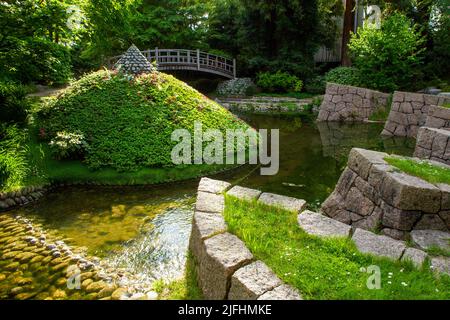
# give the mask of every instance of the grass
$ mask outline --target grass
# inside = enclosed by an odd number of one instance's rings
[[[195,263],[194,258],[190,252],[189,252],[187,261],[186,265],[185,276],[180,280],[175,281],[170,283],[166,283],[163,281],[157,281],[154,285],[154,289],[159,295],[159,300],[202,300],[203,298],[201,290],[198,286],[197,281],[197,273],[195,267]]]
[[[427,181],[431,183],[443,183],[450,184],[450,170],[447,168],[431,164],[426,161],[418,161],[411,159],[406,159],[395,157],[388,157],[384,160],[391,165],[405,173],[418,177]]]
[[[448,299],[450,292],[450,277],[444,275],[437,277],[428,270],[418,270],[409,262],[396,262],[359,253],[351,239],[321,239],[308,235],[299,228],[296,215],[292,213],[271,207],[264,206],[255,202],[249,203],[227,196],[226,201],[225,217],[231,231],[244,241],[256,259],[264,261],[283,281],[297,288],[302,294],[305,299],[323,300],[328,299],[379,299],[383,300],[400,299]],[[360,270],[367,267],[376,265],[381,269],[381,290],[371,290],[367,288],[367,280],[372,275]]]
[[[448,104],[444,104],[443,107],[446,108],[450,108],[450,103],[446,103]]]

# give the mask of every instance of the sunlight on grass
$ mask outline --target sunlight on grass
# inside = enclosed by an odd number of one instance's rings
[[[414,268],[411,263],[401,263],[360,254],[351,240],[347,239],[320,239],[308,235],[299,228],[296,215],[288,212],[259,204],[244,202],[232,197],[226,197],[225,217],[231,231],[243,240],[257,259],[264,261],[284,281],[299,289],[305,299],[447,299],[450,294],[450,277],[444,276],[437,278],[429,271],[420,271]],[[380,266],[382,274],[382,288],[378,290],[368,290],[366,283],[370,275],[359,270],[363,268],[367,268],[372,265]]]
[[[430,164],[429,162],[425,161],[418,161],[411,159],[405,159],[390,157],[384,158],[389,164],[406,173],[423,179],[431,183],[443,183],[450,184],[450,171],[448,168]]]

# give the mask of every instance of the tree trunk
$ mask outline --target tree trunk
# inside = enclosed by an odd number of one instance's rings
[[[350,40],[351,34],[354,28],[354,14],[353,10],[355,6],[355,0],[346,0],[345,10],[344,17],[344,22],[342,42],[342,47],[341,64],[344,66],[351,66],[351,61],[349,55],[348,49],[348,45]]]

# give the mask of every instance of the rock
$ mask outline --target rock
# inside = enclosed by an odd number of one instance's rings
[[[222,213],[224,210],[224,196],[222,195],[210,194],[212,193],[199,192],[197,198],[196,207],[196,211],[214,213]]]
[[[99,291],[98,296],[100,298],[110,297],[116,290],[118,288],[114,285],[107,285],[107,286],[103,288],[103,289]]]
[[[81,288],[84,290],[86,290],[88,286],[94,282],[92,279],[87,279],[83,281],[81,278],[82,283],[81,284]]]
[[[411,176],[401,172],[391,172],[386,175],[384,180],[383,180],[380,192],[385,202],[392,206],[401,210],[418,211],[422,211],[430,213],[436,213],[440,210],[441,202],[441,192],[437,187],[419,178]]]
[[[437,247],[446,250],[450,250],[449,240],[450,238],[450,233],[436,230],[413,230],[411,233],[411,238],[414,243],[422,249],[426,250],[433,247]]]
[[[129,299],[130,300],[147,300],[147,295],[143,293],[136,293],[132,295]]]
[[[384,159],[388,154],[357,148],[351,150],[349,157],[348,166],[349,170],[350,169],[362,178],[362,179],[367,181],[369,176],[370,170],[373,164],[381,165],[385,165],[387,164]]]
[[[413,248],[407,248],[404,253],[402,259],[402,261],[411,261],[418,269],[422,268],[423,264],[428,256],[426,252]]]
[[[421,216],[421,213],[418,211],[410,211],[398,209],[387,204],[383,202],[381,208],[384,213],[381,221],[382,221],[383,226],[393,229],[404,231],[410,231],[416,223]]]
[[[396,229],[385,228],[382,230],[382,234],[397,240],[404,240],[404,241],[408,240],[409,234],[409,233],[405,231],[401,231]]]
[[[24,289],[23,287],[15,287],[11,289],[10,294],[15,296],[16,295],[21,293],[25,290]]]
[[[431,266],[432,270],[437,271],[435,272],[445,273],[449,275],[450,275],[450,258],[446,257],[436,257],[431,259]]]
[[[231,190],[227,192],[227,195],[235,197],[242,200],[250,201],[257,200],[260,196],[262,193],[261,191],[242,187],[238,186],[234,186]]]
[[[113,300],[121,300],[122,297],[127,295],[128,293],[126,289],[124,288],[118,288],[112,293],[111,298]]]
[[[253,256],[242,241],[235,236],[228,233],[224,233],[213,237],[204,241],[204,247],[199,257],[198,266],[198,270],[200,286],[206,299],[215,300],[222,300],[226,299],[227,290],[231,282],[231,275],[239,268],[253,259]]]
[[[377,235],[371,232],[364,230],[357,228],[352,238],[360,252],[370,254],[377,256],[388,257],[397,260],[401,257],[407,246],[403,242],[389,238],[389,237]]]
[[[260,197],[258,201],[260,203],[270,206],[281,208],[281,209],[293,212],[298,213],[302,212],[306,207],[306,201],[290,197],[279,195],[268,193],[263,193]]]
[[[417,223],[414,228],[417,230],[436,230],[447,231],[447,227],[445,222],[441,219],[439,215],[435,214],[424,214],[420,220]]]
[[[301,296],[296,289],[295,289],[288,285],[282,285],[272,290],[267,292],[257,299],[260,300],[303,300]]]
[[[214,235],[226,232],[227,226],[223,217],[221,213],[211,213],[195,212],[193,220],[192,230],[190,240],[190,248],[194,255],[194,256],[198,256],[202,250],[203,240],[204,240]]]
[[[4,269],[8,271],[13,271],[17,270],[17,269],[20,265],[20,263],[18,262],[14,262],[12,263],[11,263],[5,266]]]
[[[86,291],[90,293],[97,292],[98,292],[104,289],[108,285],[103,281],[96,281],[98,282],[93,282],[89,284],[86,288]]]
[[[358,214],[361,216],[368,216],[372,214],[375,207],[375,204],[371,200],[364,196],[360,190],[353,186],[348,193],[345,201],[347,210]]]
[[[222,181],[209,179],[210,178],[202,178],[199,185],[198,190],[200,192],[206,192],[216,194],[221,194],[225,192],[231,185],[230,183]]]
[[[55,291],[52,296],[54,300],[55,299],[58,300],[62,300],[67,298],[67,296],[66,292],[60,289],[59,289],[55,290]]]
[[[350,226],[338,221],[324,216],[320,214],[309,211],[306,211],[298,215],[298,222],[301,228],[306,232],[311,235],[322,237],[348,237],[350,234],[351,228]]]
[[[261,261],[257,261],[253,263],[243,267],[238,270],[232,275],[231,286],[228,297],[228,300],[255,300],[263,294],[274,289],[282,284],[282,281]]]

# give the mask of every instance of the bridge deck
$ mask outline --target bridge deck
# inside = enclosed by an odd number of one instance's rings
[[[142,53],[152,64],[155,60],[158,66],[158,70],[164,71],[167,70],[189,70],[198,71],[216,74],[231,79],[236,78],[236,60],[212,54],[198,50],[176,49],[157,49],[142,51]],[[111,67],[117,62],[120,56],[112,57],[108,62],[108,66]]]

